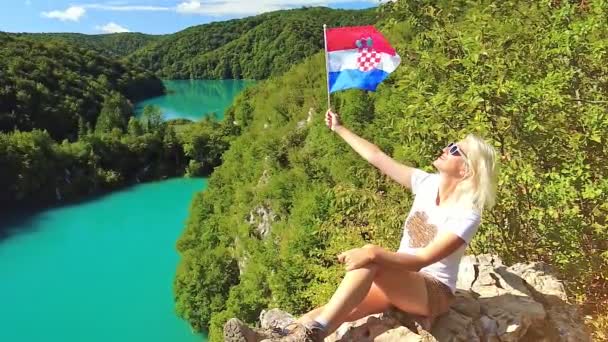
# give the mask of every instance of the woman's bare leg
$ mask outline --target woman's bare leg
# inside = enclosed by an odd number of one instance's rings
[[[316,309],[303,316],[299,321],[304,323],[309,320],[317,318],[329,322],[327,333],[332,332],[344,322],[359,319],[370,314],[384,311],[391,304],[404,311],[420,315],[427,315],[429,311],[426,286],[424,278],[417,272],[395,269],[380,270],[375,264],[370,266],[348,272],[338,288],[327,305]]]
[[[338,321],[335,328],[339,327],[342,323],[355,321],[361,318],[365,317],[369,315],[383,312],[387,310],[391,305],[388,299],[382,290],[374,283],[373,283],[367,295],[363,301],[343,319]]]
[[[330,326],[339,321],[341,317],[345,317],[359,305],[364,299],[368,293],[375,278],[379,267],[374,264],[370,264],[364,267],[347,272],[338,288],[330,300],[325,306],[323,310],[317,317],[318,319],[329,323]]]
[[[382,272],[374,279],[374,283],[386,296],[391,304],[402,311],[417,315],[428,316],[430,312],[426,282],[423,276],[418,272],[413,272],[405,270],[391,269],[390,271]]]
[[[384,311],[390,307],[390,303],[382,291],[373,283],[368,293],[362,302],[344,318],[337,320],[336,324],[331,325],[328,330],[334,331],[336,329],[344,322],[354,321],[367,316],[371,314],[380,313]],[[319,316],[325,307],[325,305],[312,310],[299,318],[296,322],[303,324],[310,322]]]
[[[298,318],[296,322],[303,324],[304,324],[313,320],[322,312],[325,306],[321,306],[310,311],[302,316]]]

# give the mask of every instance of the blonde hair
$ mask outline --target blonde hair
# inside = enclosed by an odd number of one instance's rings
[[[497,183],[499,168],[497,161],[497,154],[495,150],[492,146],[476,135],[470,134],[461,141],[466,144],[465,157],[467,168],[467,174],[463,180],[458,184],[452,196],[454,201],[461,205],[464,204],[471,205],[481,213],[485,207],[490,209],[495,203]]]

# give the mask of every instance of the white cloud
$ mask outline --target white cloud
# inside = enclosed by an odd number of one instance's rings
[[[238,0],[182,0],[175,6],[136,5],[132,5],[125,1],[118,0],[101,3],[93,3],[76,5],[72,5],[64,11],[55,10],[50,12],[42,12],[43,17],[58,19],[62,21],[79,21],[82,16],[89,10],[116,11],[172,11],[183,14],[195,14],[213,16],[232,16],[253,15],[266,12],[284,9],[296,8],[304,6],[323,6],[336,5],[342,3],[352,2],[352,0]],[[393,0],[359,0],[367,2],[371,5]],[[31,0],[26,0],[26,3],[31,2]]]
[[[83,7],[93,9],[105,10],[112,11],[169,11],[172,9],[169,7],[158,6],[138,5],[127,5],[123,3],[110,3],[106,4],[89,4],[83,5]]]
[[[96,26],[96,29],[104,33],[117,33],[130,32],[130,30],[118,24],[113,22],[110,22],[105,25],[101,26]]]
[[[279,0],[260,0],[256,1],[248,0],[213,0],[209,1],[193,0],[185,0],[178,4],[175,9],[177,13],[188,14],[196,14],[216,16],[227,15],[252,15],[275,10],[295,8],[305,6],[327,6],[331,4],[336,4],[348,2],[352,2],[352,0],[293,0],[289,1]],[[362,0],[371,4],[376,4],[386,1],[370,0]]]
[[[81,6],[69,6],[65,11],[56,10],[48,12],[42,12],[41,15],[47,18],[57,19],[61,21],[73,21],[78,22],[80,19],[86,12],[85,8]]]
[[[176,10],[178,13],[189,14],[214,15],[223,15],[230,14],[235,15],[250,14],[254,14],[281,9],[287,7],[284,5],[278,4],[267,1],[260,1],[256,2],[252,1],[219,1],[202,3],[198,0],[187,0],[177,5]]]

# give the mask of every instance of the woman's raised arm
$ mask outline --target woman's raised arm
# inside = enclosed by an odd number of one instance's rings
[[[357,135],[345,127],[341,125],[338,115],[328,110],[326,114],[326,123],[328,127],[342,138],[360,155],[367,161],[376,167],[382,172],[406,188],[411,189],[411,179],[414,168],[407,166],[396,161],[382,151],[375,145]]]

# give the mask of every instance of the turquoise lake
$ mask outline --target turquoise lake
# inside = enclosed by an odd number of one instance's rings
[[[207,337],[192,333],[187,323],[175,316],[172,285],[178,260],[175,244],[184,228],[192,195],[206,187],[206,179],[174,179],[165,181],[139,185],[80,203],[34,212],[15,214],[10,217],[0,217],[0,231],[14,232],[0,242],[0,342],[26,341],[95,342],[120,341],[175,342],[205,341]],[[188,80],[184,81],[163,81],[169,94],[136,104],[140,111],[147,103],[159,106],[167,119],[180,118],[199,119],[208,113],[215,112],[220,119],[237,94],[253,82],[237,80],[210,81],[206,80]]]
[[[165,119],[187,118],[196,121],[204,117],[211,112],[215,113],[219,119],[223,119],[224,111],[230,106],[236,95],[248,86],[254,84],[254,81],[242,80],[164,80],[163,82],[167,90],[167,94],[140,102],[136,106],[135,110],[139,115],[145,105],[154,105],[160,107]]]
[[[62,342],[83,341],[95,342],[122,341],[173,341],[177,342],[204,341],[204,336],[193,334],[187,323],[175,316],[172,285],[178,259],[174,244],[183,230],[192,196],[206,187],[206,180],[183,178],[139,185],[85,202],[12,218],[9,228],[15,232],[0,243],[0,341],[58,341]]]

